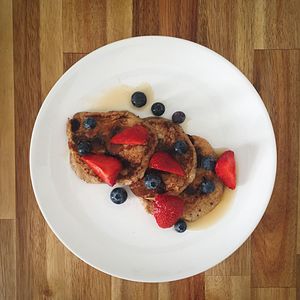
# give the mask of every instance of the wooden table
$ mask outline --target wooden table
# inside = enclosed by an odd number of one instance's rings
[[[296,299],[296,291],[300,277],[300,228],[298,203],[299,175],[300,56],[300,0],[294,0],[197,0],[186,1],[182,0],[105,0],[99,1],[75,0],[0,0],[0,138],[0,299],[167,299],[243,299]],[[278,165],[275,189],[270,203],[262,221],[244,245],[228,259],[205,273],[181,281],[159,284],[145,284],[126,281],[106,275],[87,265],[73,255],[58,241],[45,222],[39,210],[32,191],[29,172],[29,145],[32,126],[43,100],[55,82],[69,66],[91,51],[110,42],[131,36],[157,34],[181,37],[206,46],[220,53],[240,68],[252,82],[261,95],[270,114],[275,131],[278,150]]]

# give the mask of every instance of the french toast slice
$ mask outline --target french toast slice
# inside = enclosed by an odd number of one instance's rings
[[[166,192],[170,194],[177,195],[179,194],[194,180],[196,172],[196,154],[195,149],[187,134],[183,130],[180,126],[162,117],[150,117],[144,119],[144,124],[153,128],[157,135],[158,141],[155,151],[155,153],[160,151],[168,153],[179,163],[184,171],[185,175],[183,176],[161,171],[149,169],[145,172],[155,172],[161,177],[162,185],[155,189],[147,189],[144,183],[144,179],[143,178],[130,185],[131,190],[136,196],[147,199],[154,199],[155,195],[162,192]],[[186,153],[182,154],[178,154],[173,151],[174,142],[180,141],[178,140],[184,141],[188,147]]]
[[[224,186],[218,178],[214,172],[206,170],[200,167],[197,167],[196,176],[192,183],[179,195],[184,201],[184,210],[182,218],[189,222],[193,222],[212,211],[221,201],[224,190]],[[217,155],[209,143],[204,139],[200,137],[196,136],[190,136],[191,141],[195,147],[198,157],[203,156],[211,156],[217,159]],[[215,185],[215,189],[212,193],[208,194],[201,194],[199,191],[199,186],[204,177],[205,178],[213,181]],[[147,212],[151,214],[153,213],[153,201],[149,199],[141,198],[140,199]]]
[[[123,167],[117,179],[117,183],[125,185],[129,185],[143,177],[144,173],[148,166],[149,160],[153,153],[157,144],[157,139],[155,131],[148,125],[143,123],[142,119],[127,111],[112,111],[110,112],[80,112],[75,114],[67,123],[67,130],[68,144],[70,152],[70,163],[77,176],[88,183],[101,183],[103,182],[83,161],[77,151],[77,145],[83,141],[89,141],[92,147],[91,153],[96,154],[105,154],[113,156],[117,158],[121,161]],[[137,124],[144,126],[148,131],[148,139],[146,145],[129,145],[111,144],[110,141],[113,136],[126,128],[132,127]],[[87,129],[83,125],[85,118],[93,118],[96,122],[96,127]]]

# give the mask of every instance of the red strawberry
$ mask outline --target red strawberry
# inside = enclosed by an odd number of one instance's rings
[[[112,137],[111,142],[113,144],[117,144],[136,145],[145,145],[147,144],[148,136],[148,131],[144,126],[137,124],[132,127],[126,128]]]
[[[235,165],[234,152],[230,150],[229,151],[225,151],[219,158],[216,164],[215,169],[217,175],[225,185],[231,189],[235,189],[236,185],[236,169]]]
[[[175,174],[181,176],[185,176],[185,173],[183,169],[179,163],[169,154],[165,152],[156,152],[152,157],[150,160],[149,165],[150,168],[159,170]]]
[[[160,194],[155,197],[154,205],[154,209],[153,213],[157,223],[161,228],[168,228],[174,225],[182,215],[183,214],[184,204],[183,200],[179,197],[166,194]]]
[[[122,168],[122,166],[121,162],[117,159],[113,157],[107,155],[101,154],[88,154],[90,155],[85,155],[80,158],[93,170],[95,174],[101,178],[104,182],[111,186],[113,186],[116,182],[118,175]]]

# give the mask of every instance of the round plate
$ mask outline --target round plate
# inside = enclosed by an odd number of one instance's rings
[[[254,88],[241,72],[224,58],[203,46],[181,39],[167,37],[147,36],[127,39],[110,44],[91,53],[79,61],[62,76],[49,93],[42,106],[36,120],[32,135],[30,154],[30,166],[32,183],[38,204],[47,222],[60,241],[77,256],[92,266],[111,275],[126,279],[147,282],[160,282],[181,279],[204,271],[222,261],[237,249],[247,239],[259,222],[268,204],[273,188],[276,170],[276,146],[272,125],[264,104]],[[189,118],[184,127],[187,133],[203,136],[216,148],[229,148],[235,151],[238,177],[236,192],[229,209],[211,226],[197,230],[189,230],[182,234],[177,233],[172,229],[160,229],[152,216],[147,214],[138,200],[132,194],[124,204],[119,206],[112,203],[109,198],[111,188],[105,185],[95,185],[87,184],[76,177],[69,164],[67,141],[65,130],[67,119],[77,112],[91,109],[91,98],[99,96],[102,91],[121,84],[135,86],[147,81],[152,86],[155,99],[164,101],[167,109],[164,116],[169,118],[175,110],[183,110]],[[143,117],[151,115],[149,109],[134,111]]]

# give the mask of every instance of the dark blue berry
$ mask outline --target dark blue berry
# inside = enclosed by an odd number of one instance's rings
[[[179,124],[184,122],[186,117],[184,113],[185,112],[180,111],[176,111],[178,112],[173,113],[172,117],[172,121],[177,124]]]
[[[186,142],[181,140],[177,141],[176,141],[173,147],[174,147],[174,151],[179,154],[185,154],[187,152],[188,148],[188,146]]]
[[[201,183],[199,188],[200,192],[200,193],[204,194],[208,194],[213,192],[215,189],[215,185],[213,181],[206,179],[204,179]]]
[[[144,179],[144,183],[147,189],[155,189],[159,187],[161,183],[161,179],[158,175],[154,174],[150,174],[152,173],[148,174],[147,174]]]
[[[96,127],[96,120],[93,118],[90,117],[86,118],[83,122],[83,124],[84,128],[88,129],[92,129]]]
[[[133,93],[131,97],[131,101],[133,105],[137,107],[141,107],[145,105],[147,101],[146,95],[142,92],[138,92],[140,91]]]
[[[181,233],[186,231],[187,227],[187,225],[186,223],[183,219],[179,219],[174,226],[174,228],[177,232]]]
[[[76,132],[79,128],[80,126],[80,122],[76,119],[72,119],[71,122],[71,130],[72,132]]]
[[[88,141],[83,141],[79,142],[77,146],[77,150],[79,155],[85,155],[90,153],[91,151],[91,143]]]
[[[156,116],[160,116],[165,112],[165,108],[164,104],[160,103],[161,102],[157,102],[155,103],[151,106],[151,110],[154,115]]]
[[[202,168],[206,169],[204,170],[213,171],[215,169],[216,161],[216,159],[214,157],[210,156],[202,156],[200,162],[201,169]]]
[[[123,188],[116,188],[112,190],[110,194],[110,197],[113,203],[117,204],[121,204],[125,202],[127,199],[127,195],[128,197],[126,190]]]

